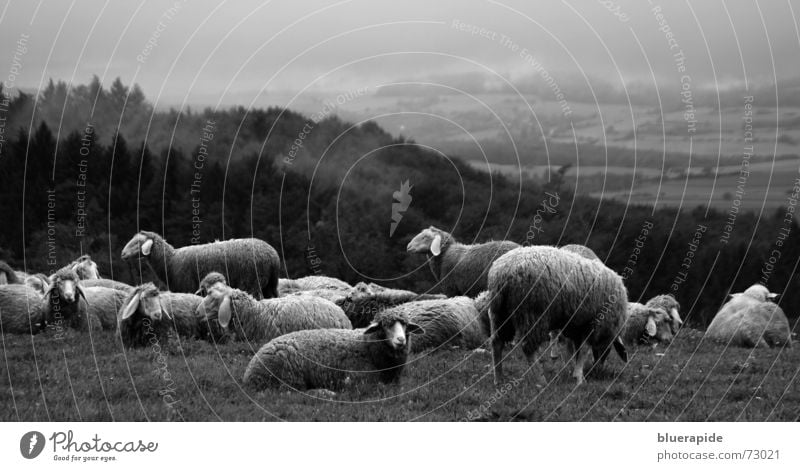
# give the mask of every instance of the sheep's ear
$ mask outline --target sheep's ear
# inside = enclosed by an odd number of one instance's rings
[[[442,238],[440,234],[436,234],[431,244],[430,249],[431,253],[435,256],[439,256],[441,252],[441,240]]]
[[[223,328],[227,328],[230,323],[232,317],[230,296],[226,295],[223,299],[220,305],[218,315],[218,322]]]
[[[648,336],[653,337],[656,335],[657,331],[656,323],[654,317],[650,316],[647,321],[645,328],[646,332]]]
[[[75,287],[78,295],[83,299],[87,306],[89,306],[88,300],[87,300],[82,288],[81,288],[79,284],[76,284]]]
[[[121,320],[124,320],[132,316],[134,312],[138,309],[138,307],[141,295],[141,292],[137,292],[135,296],[131,300],[124,308],[121,315]]]
[[[775,299],[780,295],[777,293],[769,293],[768,292],[767,299]]]
[[[169,313],[169,311],[165,309],[161,300],[162,299],[159,299],[159,303],[160,311],[161,316],[171,320],[173,318],[172,317]]]
[[[406,332],[409,334],[417,334],[419,335],[424,334],[424,329],[420,326],[418,324],[412,323],[411,322],[407,324],[406,328]]]
[[[364,334],[368,334],[376,332],[381,329],[381,324],[377,322],[373,322],[365,329]]]
[[[152,248],[153,243],[153,239],[147,239],[141,246],[141,254],[144,256],[149,256]]]

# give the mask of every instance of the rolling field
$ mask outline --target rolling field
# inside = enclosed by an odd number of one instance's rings
[[[592,421],[800,421],[800,348],[765,350],[730,348],[702,341],[702,332],[685,328],[668,348],[639,348],[626,366],[613,353],[603,370],[590,372],[588,382],[577,389],[561,361],[544,360],[549,385],[540,391],[533,383],[521,353],[513,350],[505,365],[509,382],[497,390],[492,383],[489,352],[452,349],[413,357],[400,383],[353,389],[331,395],[284,390],[260,392],[240,385],[241,377],[253,350],[246,344],[212,345],[198,340],[159,348],[124,351],[113,334],[68,332],[61,340],[49,332],[35,337],[4,335],[0,380],[0,402],[2,421],[165,421],[174,420],[197,421],[457,421],[461,420]]]

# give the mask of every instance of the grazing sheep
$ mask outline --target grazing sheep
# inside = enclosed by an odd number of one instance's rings
[[[163,343],[167,342],[171,333],[188,338],[201,338],[201,319],[196,313],[198,307],[204,299],[193,294],[184,293],[160,292],[153,283],[147,283],[132,289],[123,303],[119,313],[119,331],[123,344],[127,347],[142,347],[153,343],[155,338],[158,342]]]
[[[321,289],[328,290],[349,290],[353,288],[350,284],[335,278],[324,276],[307,276],[296,279],[279,279],[278,292],[283,295],[295,292],[317,290]]]
[[[132,291],[134,287],[125,283],[109,279],[98,278],[96,279],[86,279],[81,281],[81,285],[85,288],[92,287],[102,287],[114,289],[128,292]]]
[[[49,290],[50,284],[49,278],[45,275],[41,273],[37,273],[32,275],[27,275],[23,283],[37,291],[42,295],[46,295],[47,291]]]
[[[491,302],[489,311],[495,380],[496,384],[503,383],[502,364],[504,345],[518,337],[524,353],[531,365],[538,383],[543,384],[544,379],[536,352],[546,340],[550,330],[558,330],[580,350],[576,360],[573,374],[579,385],[583,381],[583,367],[589,350],[581,347],[585,343],[592,347],[596,365],[603,363],[612,345],[623,360],[627,362],[627,354],[619,335],[626,318],[627,292],[620,276],[603,264],[589,260],[579,255],[552,247],[537,246],[515,249],[498,258],[491,267],[488,278]]]
[[[413,301],[444,299],[442,295],[417,294],[411,291],[387,288],[371,283],[360,282],[341,299],[338,295],[341,291],[334,291],[335,303],[341,307],[355,328],[365,327],[371,323],[377,313],[389,307]],[[311,291],[310,294],[314,294],[319,291]]]
[[[567,244],[569,245],[562,246],[561,249],[569,252],[577,254],[587,259],[591,260],[602,261],[596,254],[593,250],[583,245],[577,244]]]
[[[630,346],[641,344],[651,345],[662,342],[667,343],[671,342],[673,337],[671,316],[662,308],[634,302],[629,302],[627,310],[627,319],[624,326],[621,337],[624,344]]]
[[[6,262],[0,261],[0,285],[13,284],[21,284],[20,278],[15,270],[10,267]]]
[[[303,294],[258,301],[245,292],[234,288],[221,287],[210,290],[198,308],[198,316],[203,319],[202,323],[207,325],[210,339],[219,342],[225,341],[233,334],[237,340],[252,342],[267,342],[286,333],[302,330],[326,328],[341,329],[352,329],[352,324],[341,309],[334,303],[322,298]]]
[[[228,286],[225,277],[221,273],[217,272],[209,272],[200,282],[199,287],[195,294],[196,295],[203,297],[207,296],[210,290],[218,287],[223,287]]]
[[[475,301],[467,297],[457,297],[440,300],[414,301],[387,308],[383,312],[387,315],[403,315],[423,329],[424,333],[417,335],[411,345],[411,352],[415,353],[430,349],[435,349],[447,345],[459,346],[468,349],[474,349],[479,347],[488,339],[481,327],[478,310]]]
[[[284,384],[292,388],[303,389],[323,388],[337,390],[349,384],[374,383],[390,383],[398,381],[403,371],[412,341],[407,340],[408,334],[422,334],[422,329],[400,313],[390,313],[385,311],[378,314],[370,325],[364,330],[318,329],[290,333],[274,339],[260,348],[248,365],[243,378],[244,383],[260,388],[276,388]]]
[[[509,251],[521,247],[517,243],[509,241],[491,241],[480,244],[467,245],[457,242],[452,235],[433,226],[423,230],[412,239],[407,246],[407,252],[425,254],[428,258],[428,263],[434,277],[441,285],[443,291],[448,297],[459,296],[475,297],[487,288],[487,276],[489,268],[496,259]]]
[[[668,294],[666,295],[659,295],[652,298],[645,305],[649,307],[664,309],[663,310],[668,313],[671,319],[671,324],[672,334],[676,336],[683,323],[679,313],[680,305],[673,295]]]
[[[229,285],[247,291],[258,299],[278,297],[277,289],[280,263],[278,255],[274,248],[264,241],[257,239],[236,239],[205,244],[188,246],[176,249],[156,233],[143,231],[133,236],[121,252],[122,259],[145,258],[152,270],[171,291],[194,293],[202,277],[213,271],[224,273]]]
[[[749,348],[758,347],[771,347],[784,346],[791,347],[791,331],[788,320],[782,310],[777,304],[766,300],[771,294],[762,285],[754,285],[743,293],[731,294],[732,298],[723,306],[713,319],[706,332],[706,337],[729,345]]]
[[[70,267],[64,267],[55,273],[51,279],[52,283],[46,298],[45,309],[45,317],[48,324],[57,319],[64,322],[67,326],[81,330],[115,330],[117,326],[117,313],[127,295],[127,292],[104,287],[96,287],[82,288],[77,275]]]
[[[68,265],[68,268],[72,269],[78,276],[80,280],[100,279],[99,271],[96,263],[91,258],[89,255],[82,255]]]
[[[44,313],[44,298],[38,291],[24,284],[9,284],[0,286],[0,328],[3,334],[13,333],[18,334],[35,334],[45,329],[46,323]]]

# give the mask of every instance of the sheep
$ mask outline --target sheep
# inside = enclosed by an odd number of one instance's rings
[[[671,328],[673,336],[677,334],[683,323],[679,313],[680,305],[673,295],[669,294],[664,295],[659,295],[652,298],[645,304],[649,307],[664,309],[663,310],[668,313],[671,319]]]
[[[443,295],[418,294],[411,291],[387,288],[373,283],[360,282],[341,298],[342,291],[327,292],[328,294],[310,290],[309,294],[316,294],[324,297],[331,296],[332,300],[343,309],[355,328],[360,328],[369,325],[377,313],[389,307],[413,301],[444,299]]]
[[[427,255],[429,267],[434,277],[447,297],[461,296],[475,297],[487,289],[487,275],[489,268],[496,259],[509,251],[521,247],[517,243],[510,241],[491,241],[480,244],[467,245],[457,242],[452,235],[433,226],[423,230],[412,239],[407,246],[407,252]]]
[[[117,290],[129,292],[133,290],[134,287],[125,283],[117,281],[110,279],[98,278],[96,279],[86,279],[81,281],[81,285],[85,288],[92,287],[100,287],[111,288]]]
[[[603,363],[612,345],[623,360],[627,362],[627,352],[619,336],[626,318],[627,292],[620,276],[603,264],[589,260],[579,255],[552,247],[537,246],[519,248],[502,255],[493,263],[488,276],[488,284],[491,299],[489,311],[495,384],[503,384],[502,357],[504,345],[519,336],[523,352],[531,364],[537,383],[543,385],[545,380],[536,353],[550,330],[558,330],[579,349],[573,373],[578,384],[583,383],[583,368],[589,349],[579,348],[585,343],[592,347],[596,366]]]
[[[82,255],[67,266],[74,271],[78,276],[82,280],[99,279],[100,277],[97,265],[91,258],[89,255]]]
[[[349,290],[353,288],[350,284],[335,278],[324,276],[307,276],[296,279],[279,279],[278,292],[283,295],[300,291],[306,291],[322,289],[337,290]]]
[[[788,320],[782,309],[776,304],[766,299],[775,298],[766,288],[760,285],[753,285],[743,293],[732,294],[730,299],[718,312],[707,329],[705,336],[710,339],[734,346],[739,346],[748,348],[785,346],[791,348],[791,331]]]
[[[49,278],[45,275],[41,273],[35,273],[37,274],[27,275],[24,280],[24,284],[30,287],[38,292],[42,295],[46,295],[47,291],[49,290],[50,284]]]
[[[0,285],[13,284],[21,284],[20,278],[17,272],[9,266],[6,262],[0,261]]]
[[[469,349],[474,349],[480,347],[488,337],[484,332],[479,321],[479,312],[474,301],[467,297],[457,297],[440,300],[414,301],[387,308],[383,313],[403,315],[423,329],[424,333],[416,336],[411,345],[411,353],[416,353],[430,349],[436,349],[445,345],[458,346]]]
[[[83,288],[75,271],[68,267],[64,267],[55,273],[51,279],[52,283],[46,297],[45,310],[46,323],[51,323],[55,320],[64,321],[67,326],[81,330],[115,330],[117,326],[117,313],[127,295],[127,292],[104,287],[95,287]]]
[[[38,291],[24,284],[9,284],[0,286],[0,328],[3,334],[11,333],[18,334],[35,334],[45,329],[46,323],[44,312],[44,298]]]
[[[222,287],[227,286],[227,282],[225,278],[221,273],[217,272],[209,272],[200,282],[199,287],[195,294],[202,297],[206,297],[211,289],[214,289],[219,286]]]
[[[173,292],[195,293],[200,279],[210,272],[215,271],[225,274],[229,285],[247,291],[259,299],[263,297],[270,298],[279,296],[277,289],[280,264],[280,259],[275,249],[267,243],[258,239],[236,239],[205,244],[175,248],[154,232],[140,231],[123,248],[121,256],[123,260],[131,260],[135,258],[144,258],[157,276]]]
[[[589,248],[584,245],[576,244],[569,244],[561,247],[560,249],[580,255],[587,259],[592,260],[601,261],[601,260],[592,249]]]
[[[399,381],[407,360],[412,340],[408,338],[410,334],[422,334],[424,330],[402,314],[384,311],[378,314],[370,325],[364,330],[324,329],[308,330],[290,333],[276,338],[261,347],[250,361],[243,376],[243,382],[257,388],[276,388],[284,384],[295,389],[311,389],[322,388],[337,390],[353,384],[393,383]]]
[[[119,332],[123,345],[127,347],[141,347],[153,343],[154,339],[162,343],[167,341],[171,333],[188,338],[198,338],[202,336],[201,320],[196,311],[203,299],[193,294],[185,293],[160,292],[153,283],[146,283],[132,289],[124,301],[118,315],[119,321]]]
[[[297,295],[258,301],[244,291],[228,287],[218,286],[209,292],[197,309],[201,322],[207,325],[209,339],[218,342],[223,342],[232,336],[239,340],[248,341],[267,342],[286,333],[302,330],[323,328],[344,329],[352,329],[352,324],[342,310],[334,303],[319,297],[307,295]]]
[[[634,302],[629,302],[627,309],[627,319],[625,323],[621,337],[624,344],[628,346],[633,346],[639,344],[649,344],[653,345],[659,342],[669,343],[673,337],[672,324],[672,318],[663,308]]]

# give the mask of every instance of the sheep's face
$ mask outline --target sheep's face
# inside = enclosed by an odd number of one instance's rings
[[[659,342],[668,343],[673,339],[672,320],[671,316],[661,308],[651,309],[648,315],[648,318],[645,329],[648,336],[654,340]]]
[[[389,345],[393,351],[407,351],[409,345],[407,337],[408,334],[420,334],[424,332],[422,328],[416,324],[407,321],[403,319],[392,319],[388,318],[374,321],[367,327],[364,333],[365,335],[372,334],[377,334],[378,340],[382,341]]]
[[[56,296],[62,301],[67,304],[72,304],[77,302],[78,296],[85,297],[79,283],[77,276],[70,270],[65,271],[62,269],[55,275],[51,284],[50,292],[50,296]]]
[[[216,342],[223,342],[229,339],[232,335],[232,319],[234,311],[231,300],[231,289],[226,286],[221,286],[217,283],[210,290],[208,294],[199,305],[197,309],[197,316],[201,319],[201,323],[207,330],[207,336],[212,340]]]
[[[445,242],[443,232],[432,226],[423,230],[412,239],[407,246],[407,252],[428,254],[429,253],[434,256],[437,256],[441,254],[442,243]]]
[[[100,279],[99,271],[95,262],[88,256],[83,256],[72,263],[72,268],[80,280],[93,279]]]
[[[730,295],[734,297],[739,294],[747,296],[762,302],[769,300],[773,300],[778,297],[778,293],[772,293],[764,286],[760,284],[754,284],[743,292]]]
[[[137,313],[144,317],[148,318],[152,321],[158,321],[171,318],[168,312],[164,307],[161,301],[158,290],[150,283],[136,289],[128,302],[123,308],[120,315],[120,320],[124,321],[130,318]]]
[[[121,257],[124,260],[129,260],[135,258],[146,258],[150,255],[154,241],[152,238],[143,233],[137,233],[126,245],[122,250]]]

